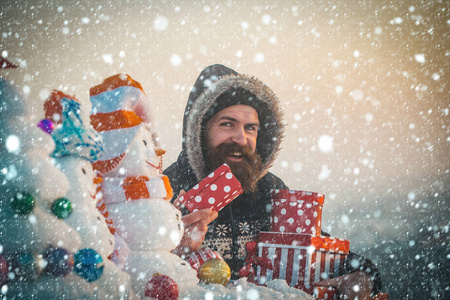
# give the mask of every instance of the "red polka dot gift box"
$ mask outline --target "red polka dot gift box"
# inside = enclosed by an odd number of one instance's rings
[[[235,177],[227,164],[224,164],[211,173],[204,179],[201,181],[179,199],[182,204],[191,212],[192,212],[206,208],[210,208],[216,211],[219,211],[237,197],[244,192],[243,191],[240,182]]]
[[[273,232],[292,233],[305,234],[320,235],[321,231],[321,227],[322,209],[325,196],[319,193],[295,190],[272,190],[272,208],[270,222],[270,231]]]

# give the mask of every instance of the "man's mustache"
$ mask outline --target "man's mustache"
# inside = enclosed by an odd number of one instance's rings
[[[208,172],[211,172],[224,163],[228,164],[232,172],[241,183],[244,192],[251,192],[255,191],[261,168],[261,159],[257,153],[253,152],[248,145],[239,145],[235,143],[223,143],[213,148],[209,148],[206,157],[206,164]],[[238,162],[228,160],[227,157],[230,155],[243,158]]]
[[[251,160],[254,153],[250,148],[248,145],[239,145],[235,143],[223,143],[219,145],[216,148],[217,153],[223,155],[238,154],[242,155],[243,158],[247,160]]]

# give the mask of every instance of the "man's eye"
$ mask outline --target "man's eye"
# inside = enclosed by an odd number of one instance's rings
[[[231,127],[232,125],[232,123],[230,122],[224,122],[219,125],[222,127]]]

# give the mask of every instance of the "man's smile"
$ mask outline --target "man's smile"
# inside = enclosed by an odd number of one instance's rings
[[[243,153],[241,152],[239,152],[235,151],[237,152],[232,152],[228,153],[227,157],[230,161],[239,162],[241,161],[243,157]]]

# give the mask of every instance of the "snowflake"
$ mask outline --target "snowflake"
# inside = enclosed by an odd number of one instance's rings
[[[246,222],[239,222],[238,226],[239,228],[240,233],[243,234],[248,234],[250,231],[250,225]]]
[[[216,227],[216,232],[217,236],[226,236],[229,230],[227,226],[223,224],[221,224]]]

